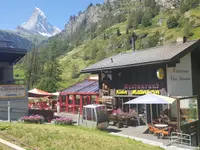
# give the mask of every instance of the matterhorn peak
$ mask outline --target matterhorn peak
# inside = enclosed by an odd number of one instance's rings
[[[28,21],[24,23],[16,29],[17,31],[18,32],[23,34],[26,33],[26,34],[28,33],[39,34],[43,36],[49,36],[47,37],[53,36],[59,33],[60,32],[62,31],[56,27],[51,25],[48,21],[44,13],[45,12],[42,12],[40,8],[36,7],[35,8],[31,16]]]
[[[37,7],[36,6],[34,11],[36,14],[37,12],[39,16],[40,15],[44,17],[45,18],[46,18],[45,14]]]

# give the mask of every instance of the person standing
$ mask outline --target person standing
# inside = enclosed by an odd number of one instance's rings
[[[56,106],[57,110],[57,113],[60,113],[60,104],[58,100]]]

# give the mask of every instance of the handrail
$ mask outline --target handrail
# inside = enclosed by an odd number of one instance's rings
[[[171,145],[175,143],[178,144],[190,146],[192,146],[191,135],[183,133],[176,132],[172,132],[171,135],[170,139],[170,143]]]

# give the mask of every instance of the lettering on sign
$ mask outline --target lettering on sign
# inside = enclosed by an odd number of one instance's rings
[[[150,93],[160,95],[160,90],[133,90],[132,93],[132,95],[144,95]]]
[[[128,95],[128,91],[124,90],[116,90],[116,95]]]
[[[0,98],[12,98],[16,97],[14,98],[21,97],[25,97],[26,95],[26,86],[24,85],[0,85]]]
[[[170,79],[173,81],[181,80],[180,81],[190,80],[190,78],[189,77],[185,77],[181,76],[179,77],[172,75],[170,75]]]
[[[126,89],[133,90],[139,90],[137,89],[142,90],[156,90],[160,89],[160,85],[157,83],[153,84],[126,84],[124,85],[124,89],[128,90]]]
[[[189,73],[189,70],[186,70],[176,69],[174,67],[173,72],[174,73]]]

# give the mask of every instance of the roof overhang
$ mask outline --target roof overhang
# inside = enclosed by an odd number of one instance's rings
[[[102,68],[97,68],[91,69],[83,70],[82,69],[80,73],[86,73],[97,72],[107,70],[111,70],[125,68],[133,67],[142,66],[155,64],[159,64],[173,62],[172,60],[170,61],[171,60],[167,60],[165,61],[161,61],[151,62],[136,64],[125,65],[119,66],[106,67]]]
[[[9,48],[0,48],[0,62],[7,62],[11,64],[15,64],[23,57],[27,54],[27,50],[23,49]]]

